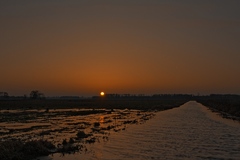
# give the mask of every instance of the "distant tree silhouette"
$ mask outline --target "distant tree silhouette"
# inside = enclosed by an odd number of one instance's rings
[[[4,92],[4,97],[7,98],[9,97],[9,94],[6,92]]]
[[[38,90],[34,90],[30,92],[30,98],[33,99],[37,99],[44,98],[44,94],[38,91]]]
[[[9,97],[9,94],[6,92],[0,92],[0,97],[7,98]]]
[[[27,95],[25,93],[23,96],[23,99],[27,99]]]

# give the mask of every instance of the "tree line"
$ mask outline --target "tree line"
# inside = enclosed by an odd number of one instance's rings
[[[30,99],[44,99],[45,97],[45,95],[41,92],[37,90],[32,90],[29,95]],[[5,98],[3,99],[8,98],[10,97],[8,93],[6,92],[0,92],[0,98]],[[25,98],[27,98],[27,95],[22,96]]]

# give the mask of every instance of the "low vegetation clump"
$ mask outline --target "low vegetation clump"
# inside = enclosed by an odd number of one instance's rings
[[[3,160],[28,160],[39,157],[40,156],[46,156],[50,154],[51,152],[51,150],[55,149],[55,147],[51,142],[40,140],[30,141],[25,143],[21,141],[17,140],[15,141],[11,140],[8,141],[0,142],[0,159]]]
[[[99,122],[95,122],[94,125],[94,127],[99,127],[100,125],[100,123]]]
[[[86,137],[90,136],[83,131],[78,131],[77,136],[78,139],[88,138]]]
[[[58,146],[57,152],[59,152],[63,154],[66,153],[70,153],[68,154],[72,153],[76,153],[75,152],[80,150],[80,149],[84,147],[81,145],[74,145],[74,140],[75,139],[71,138],[70,139],[68,142],[65,138],[63,141],[61,146],[59,148]]]

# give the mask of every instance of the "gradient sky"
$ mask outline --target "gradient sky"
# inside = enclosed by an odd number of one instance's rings
[[[96,95],[102,90],[108,93],[142,93],[146,94],[163,93],[198,93],[202,94],[217,93],[233,93],[240,94],[240,0],[234,0],[1,0],[0,5],[0,92],[5,91],[12,95],[18,95],[29,94],[31,90],[40,90],[48,96],[59,95],[77,95],[81,96]]]

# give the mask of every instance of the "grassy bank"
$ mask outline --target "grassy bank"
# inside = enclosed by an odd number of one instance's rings
[[[209,96],[197,97],[196,99],[197,101],[210,109],[215,112],[218,112],[222,117],[231,119],[238,120],[240,121],[240,96],[236,95],[211,95]]]

